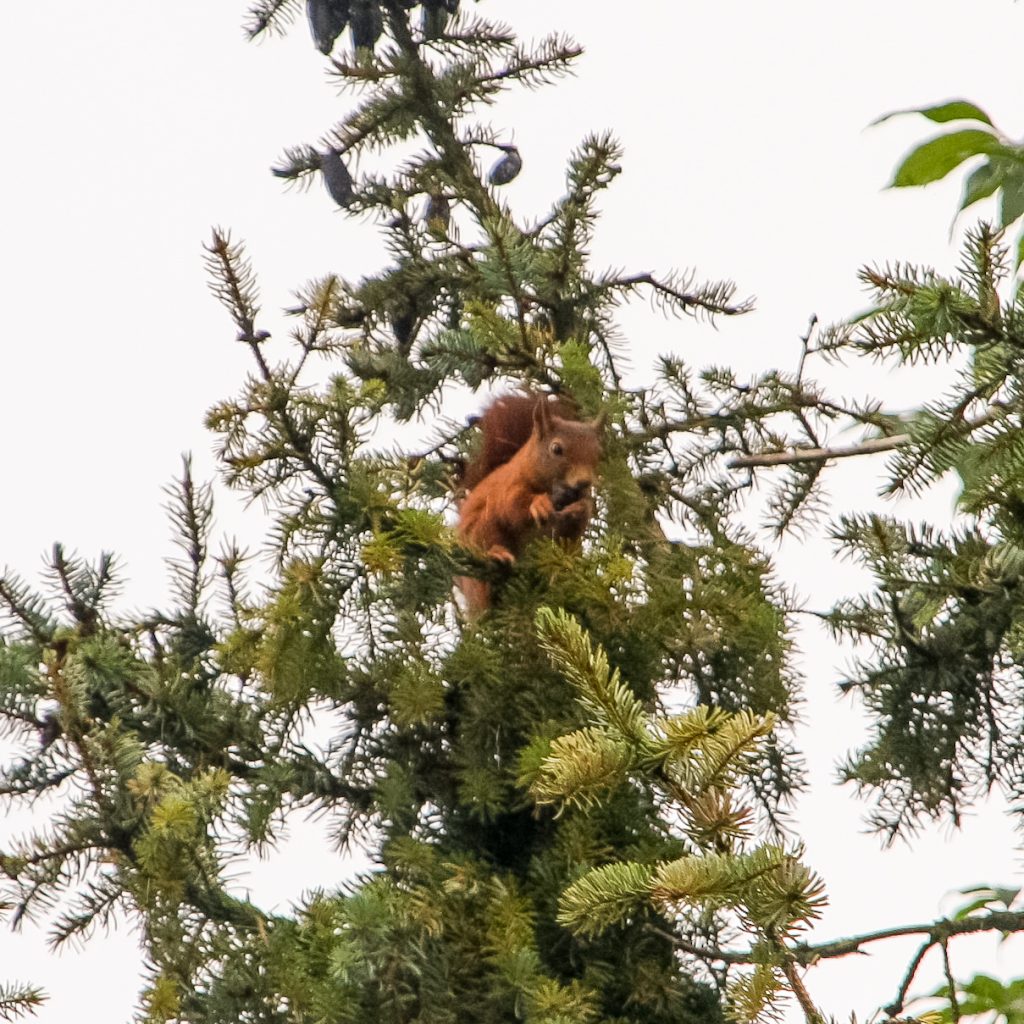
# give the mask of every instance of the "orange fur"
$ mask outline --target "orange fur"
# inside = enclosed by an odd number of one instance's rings
[[[571,406],[559,399],[557,406],[546,398],[526,395],[507,395],[494,402],[480,419],[483,441],[479,458],[467,468],[466,483],[471,488],[461,506],[458,533],[465,545],[508,565],[514,563],[531,537],[542,535],[573,543],[580,541],[593,511],[591,491],[601,453],[600,433],[604,421],[583,422],[556,414],[555,409],[571,413]],[[463,578],[458,581],[471,616],[485,610],[490,605],[490,586],[482,580]]]
[[[529,392],[504,394],[493,401],[476,421],[480,436],[477,453],[466,467],[461,483],[465,489],[470,490],[498,466],[508,462],[529,439],[533,431],[534,412],[541,395]],[[560,396],[547,399],[551,412],[562,419],[575,421],[579,419],[577,407],[568,399]]]

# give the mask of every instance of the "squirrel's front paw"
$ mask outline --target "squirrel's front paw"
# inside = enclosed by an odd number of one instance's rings
[[[499,545],[493,545],[487,552],[489,558],[507,565],[513,565],[516,560],[514,554],[506,547]]]
[[[593,511],[593,504],[589,497],[585,497],[576,500],[558,510],[557,515],[560,522],[571,522],[584,521],[588,520]]]
[[[543,525],[550,520],[552,516],[556,513],[556,509],[549,494],[545,493],[535,496],[531,502],[529,509],[530,514],[535,523],[539,526]]]

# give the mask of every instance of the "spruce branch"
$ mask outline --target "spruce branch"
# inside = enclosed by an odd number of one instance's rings
[[[757,964],[751,973],[734,973],[729,976],[725,997],[728,1019],[740,1024],[777,1024],[781,1019],[781,1014],[775,1004],[775,1000],[784,989],[780,976],[781,972],[777,966],[770,964]]]
[[[580,935],[594,935],[620,920],[634,909],[638,902],[649,893],[653,876],[653,868],[636,863],[620,863],[594,868],[570,885],[562,894],[559,904],[558,922]]]
[[[653,718],[659,686],[694,677],[699,696],[739,711],[748,692],[730,703],[733,642],[773,652],[742,687],[756,690],[758,712],[787,688],[775,631],[681,595],[680,577],[711,579],[710,601],[741,605],[749,594],[776,621],[760,565],[739,584],[722,585],[713,558],[680,558],[681,546],[652,551],[644,539],[615,551],[614,532],[670,504],[663,473],[706,472],[708,458],[721,456],[729,431],[740,431],[745,396],[733,393],[730,418],[706,427],[722,448],[687,457],[656,439],[629,452],[663,488],[661,499],[635,489],[632,466],[609,438],[608,506],[601,504],[593,552],[539,552],[538,561],[560,559],[555,603],[586,609],[595,639],[553,635],[553,668],[528,634],[540,597],[526,586],[533,556],[505,575],[490,615],[475,625],[458,622],[450,594],[452,573],[497,574],[477,553],[457,550],[441,518],[451,504],[450,473],[437,452],[465,448],[458,430],[418,441],[430,450],[414,457],[369,450],[371,429],[443,409],[451,385],[477,388],[495,376],[569,392],[588,411],[608,403],[627,425],[638,397],[624,395],[615,356],[613,307],[639,290],[672,313],[734,314],[731,285],[691,286],[690,278],[597,279],[588,268],[596,196],[618,174],[617,146],[605,136],[572,159],[568,195],[539,229],[522,228],[498,189],[512,179],[480,171],[485,145],[509,153],[505,134],[473,124],[474,104],[490,102],[504,85],[533,85],[566,72],[580,51],[566,39],[520,48],[510,32],[485,30],[464,13],[451,23],[455,0],[352,0],[352,11],[387,23],[388,39],[333,64],[335,77],[363,90],[355,108],[316,143],[288,154],[283,176],[312,180],[323,171],[323,152],[345,150],[349,161],[402,140],[422,148],[391,175],[364,173],[349,214],[374,213],[382,222],[392,267],[354,283],[334,279],[306,288],[288,363],[272,363],[267,333],[258,329],[257,283],[240,248],[216,233],[209,249],[217,296],[227,305],[256,365],[237,402],[223,403],[208,420],[224,437],[221,455],[232,483],[272,505],[281,585],[250,600],[230,546],[217,561],[230,613],[198,643],[162,612],[117,633],[140,654],[143,686],[118,679],[114,695],[126,737],[156,755],[187,787],[214,764],[224,775],[229,811],[190,814],[190,798],[162,804],[161,820],[185,822],[153,843],[152,821],[100,821],[101,830],[120,823],[114,865],[161,890],[151,901],[139,885],[165,1018],[237,1020],[254,1012],[318,1019],[344,1005],[357,1014],[458,1016],[459,1002],[489,1017],[694,1019],[680,999],[715,997],[693,980],[662,942],[639,933],[650,905],[635,916],[621,899],[606,902],[617,933],[575,945],[572,983],[547,978],[556,893],[571,877],[572,866],[546,857],[566,836],[588,865],[615,855],[624,826],[634,838],[631,854],[662,864],[694,845],[720,852],[744,845],[749,813],[730,798],[768,716],[673,727]],[[219,870],[234,846],[274,840],[271,825],[285,808],[342,806],[340,835],[365,824],[379,830],[382,869],[341,892],[316,896],[293,915],[265,923],[257,910],[224,900]],[[551,800],[585,804],[614,789],[614,825],[598,811],[584,836],[572,831],[585,815],[534,814],[515,790],[515,777],[544,776],[537,763],[549,750],[562,773],[550,772]],[[195,487],[183,513],[189,604],[207,596],[199,566],[210,564]],[[798,874],[743,878],[772,921],[795,904]],[[308,711],[333,715],[339,728],[323,755],[301,745]],[[259,31],[276,31],[299,5],[286,0],[251,0]],[[105,734],[93,746],[110,791],[135,778],[110,751]],[[668,404],[672,420],[700,415],[700,385]],[[701,493],[711,540],[724,544],[721,507]],[[449,847],[474,899],[464,898],[437,850]],[[84,722],[95,735],[113,716],[102,706]],[[626,968],[621,997],[597,979]],[[312,353],[336,357],[322,387]],[[570,680],[580,684],[581,703],[597,723],[584,728]],[[501,925],[528,918],[513,945]],[[636,939],[659,953],[623,956]],[[480,915],[478,893],[500,890]],[[689,773],[666,766],[692,755]],[[201,685],[180,664],[201,665]],[[348,0],[323,0],[338,16]],[[429,203],[444,198],[450,220]]]
[[[823,1018],[807,992],[798,969],[811,967],[822,960],[869,952],[861,948],[872,943],[910,935],[925,935],[925,939],[912,958],[903,976],[896,997],[882,1009],[892,1018],[899,1017],[905,1008],[910,987],[927,953],[935,946],[941,947],[951,1002],[952,1019],[959,1020],[962,1011],[956,1000],[956,988],[949,962],[948,942],[958,935],[995,931],[1005,934],[1024,932],[1024,912],[992,911],[983,914],[956,919],[944,918],[930,923],[889,928],[819,944],[798,943],[777,945],[772,955],[779,964],[800,1004],[808,1024],[820,1024]],[[730,966],[754,965],[760,970],[765,963],[766,949],[763,944],[747,950],[722,949],[676,935],[655,924],[647,923],[646,930],[671,943],[678,950],[711,966],[718,964]]]
[[[173,576],[173,587],[186,612],[193,617],[198,617],[205,583],[204,572],[207,556],[207,542],[213,516],[213,495],[211,486],[196,483],[193,477],[191,455],[182,455],[182,476],[164,491],[168,498],[167,511],[176,529],[175,541],[185,552],[185,561],[169,560]]]
[[[492,245],[499,258],[501,268],[505,276],[505,285],[514,304],[515,319],[519,329],[521,349],[524,354],[532,351],[527,316],[528,307],[522,284],[523,275],[520,266],[521,260],[516,259],[516,249],[524,253],[529,243],[519,235],[517,239],[518,232],[512,233],[510,225],[506,226],[496,223],[489,232]]]
[[[552,35],[541,42],[533,55],[517,47],[508,59],[506,67],[494,72],[478,75],[477,80],[480,86],[498,84],[512,79],[530,88],[550,83],[557,78],[573,72],[572,63],[583,54],[583,49],[565,36]],[[487,92],[497,90],[481,90]]]
[[[212,278],[211,289],[228,309],[240,330],[239,338],[248,346],[258,367],[260,375],[270,394],[264,413],[278,423],[299,462],[320,484],[326,496],[333,494],[334,481],[314,455],[309,436],[300,429],[275,376],[262,351],[262,345],[269,336],[266,332],[256,330],[255,320],[258,310],[255,276],[241,246],[232,243],[229,234],[214,228],[212,241],[205,246],[208,256],[206,262]]]
[[[46,602],[36,594],[18,577],[11,575],[4,575],[0,580],[0,601],[6,607],[5,616],[14,620],[38,645],[45,646],[50,642],[57,627],[57,622],[51,617]]]
[[[254,40],[265,32],[281,35],[294,20],[299,8],[300,0],[255,0],[248,12],[248,21],[245,27],[246,34],[250,40]]]
[[[445,33],[442,40],[423,40],[423,46],[428,47],[443,45],[445,49],[460,49],[477,54],[494,54],[506,52],[516,46],[517,37],[511,27],[501,23],[491,22],[466,14],[459,19],[458,23],[450,27]]]
[[[119,879],[101,875],[98,881],[89,883],[84,892],[79,893],[73,906],[59,915],[51,930],[49,943],[52,948],[58,948],[64,944],[76,940],[85,941],[99,925],[105,928],[109,926],[117,910],[130,908],[130,902],[124,887]]]
[[[552,742],[550,754],[544,763],[540,774],[531,787],[535,800],[541,804],[560,801],[568,805],[590,806],[596,803],[601,793],[609,791],[626,780],[629,770],[635,766],[635,752],[614,733],[596,728],[587,728],[558,738]]]
[[[653,899],[666,904],[685,901],[733,903],[741,900],[745,892],[782,867],[788,855],[776,845],[763,845],[745,853],[733,854],[708,854],[688,856],[660,865],[651,879],[650,894]]]
[[[19,984],[6,984],[0,983],[0,1021],[14,1021],[26,1016],[35,1014],[47,998],[41,989],[34,986]]]
[[[203,245],[207,254],[204,260],[211,280],[209,286],[214,295],[229,312],[239,331],[239,340],[254,347],[270,336],[263,332],[257,333],[255,323],[259,311],[256,279],[250,261],[246,256],[242,245],[233,243],[229,232],[214,227],[211,241]]]
[[[581,703],[601,722],[605,722],[627,740],[646,750],[652,743],[647,727],[647,716],[641,703],[621,680],[618,670],[611,671],[606,654],[602,648],[594,646],[576,618],[563,611],[543,607],[537,611],[536,625],[540,644],[555,663],[577,687]]]
[[[639,291],[642,285],[650,288],[655,302],[664,310],[676,310],[692,315],[702,312],[711,315],[739,316],[754,309],[753,299],[746,299],[734,304],[731,300],[736,286],[730,282],[722,282],[712,285],[706,285],[691,291],[693,283],[693,274],[673,275],[662,281],[649,272],[631,275],[609,275],[599,280],[598,286],[626,292]]]
[[[248,556],[235,539],[223,541],[221,553],[216,557],[220,577],[223,581],[226,594],[227,605],[234,626],[237,630],[242,627],[247,601],[244,589],[244,582],[242,567]]]
[[[59,543],[54,545],[47,574],[64,600],[65,606],[77,625],[80,635],[87,636],[94,633],[99,623],[102,605],[116,584],[114,557],[108,553],[102,553],[95,570],[80,558],[67,555],[63,546]]]

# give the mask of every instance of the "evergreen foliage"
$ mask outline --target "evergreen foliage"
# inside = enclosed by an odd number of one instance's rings
[[[578,935],[599,935],[651,904],[677,923],[692,914],[692,929],[724,933],[731,923],[751,933],[754,969],[731,978],[708,959],[707,964],[735,1021],[755,1021],[772,1010],[773,1000],[790,985],[801,996],[805,995],[789,960],[786,942],[815,918],[823,902],[823,884],[799,859],[800,850],[787,850],[776,841],[753,843],[751,810],[735,801],[755,749],[771,732],[774,716],[727,712],[700,705],[677,716],[650,717],[609,666],[604,651],[594,650],[577,621],[545,608],[537,614],[544,648],[577,688],[579,701],[595,724],[554,742],[532,788],[538,800],[568,806],[586,800],[597,787],[613,791],[641,778],[654,786],[662,818],[677,823],[681,854],[670,860],[625,861],[589,868],[561,896],[559,921]]]
[[[678,959],[672,934],[715,931],[716,918],[673,911],[693,845],[741,835],[748,825],[724,795],[741,773],[769,829],[799,781],[799,765],[782,731],[765,737],[768,722],[793,720],[786,597],[764,557],[731,519],[739,486],[721,456],[766,440],[786,382],[739,383],[721,369],[696,377],[676,358],[662,359],[650,390],[623,388],[615,306],[642,293],[673,315],[729,316],[749,309],[728,283],[697,284],[691,275],[593,270],[587,257],[603,191],[619,172],[620,149],[609,135],[586,137],[569,159],[565,193],[538,223],[520,223],[500,192],[529,160],[475,113],[511,84],[541,85],[568,73],[580,49],[557,36],[526,49],[508,29],[468,14],[353,2],[348,12],[354,53],[332,59],[332,74],[362,98],[320,141],[290,148],[274,172],[288,181],[322,181],[340,208],[380,223],[392,263],[353,282],[328,274],[300,289],[290,341],[278,345],[261,324],[257,280],[241,246],[218,229],[207,247],[211,282],[254,361],[239,394],[209,411],[226,483],[269,507],[275,570],[269,584],[253,579],[246,554],[231,545],[212,553],[212,495],[185,466],[169,504],[182,555],[172,563],[169,607],[134,619],[114,612],[118,566],[106,555],[94,566],[56,547],[46,593],[8,576],[0,584],[9,623],[0,653],[0,713],[23,755],[3,770],[0,793],[15,803],[51,795],[59,807],[49,824],[1,855],[12,920],[50,915],[58,945],[126,914],[139,923],[150,970],[139,1019],[147,1021],[670,1022],[719,1019],[715,978]],[[451,524],[458,466],[473,444],[466,427],[440,418],[452,388],[530,386],[570,395],[584,414],[611,412],[597,513],[582,554],[539,542],[509,575],[456,546]],[[309,893],[291,913],[268,914],[236,892],[229,877],[237,855],[273,844],[285,814],[300,807],[329,815],[339,847],[368,844],[377,869],[332,891]],[[558,912],[561,893],[591,870],[621,871],[620,862],[660,866],[657,887],[673,897],[574,933]],[[542,606],[571,610],[607,658],[607,690],[581,709],[575,688],[538,643],[534,618]],[[550,757],[578,746],[576,798],[557,812],[529,788]],[[453,576],[470,573],[498,581],[496,605],[477,623],[464,622],[453,599]],[[626,774],[657,765],[691,796],[686,839],[665,823],[658,785]],[[390,451],[374,438],[381,427],[439,419],[436,436],[411,451]],[[283,28],[299,6],[274,0],[252,10],[253,32]],[[790,856],[770,843],[745,854],[778,876]],[[344,29],[335,21],[313,25],[318,48],[333,51]],[[702,709],[678,718],[661,717],[666,695]],[[592,654],[580,639],[575,672],[592,675]],[[315,744],[309,722],[331,737]]]
[[[840,604],[827,619],[835,632],[862,640],[867,647],[845,688],[857,692],[877,723],[871,741],[848,761],[845,775],[879,796],[872,823],[891,836],[910,830],[923,817],[959,819],[963,808],[997,784],[1018,807],[1024,792],[1020,770],[1023,697],[1020,668],[1022,664],[1020,572],[1024,564],[1021,422],[1024,409],[1020,354],[1024,349],[1024,298],[1020,290],[1001,300],[1010,269],[1001,234],[983,224],[969,234],[959,275],[945,279],[933,271],[903,266],[863,272],[876,297],[876,308],[858,323],[832,331],[825,344],[836,357],[851,351],[901,363],[950,361],[957,370],[949,392],[898,422],[907,439],[889,459],[888,490],[913,493],[952,471],[961,482],[953,528],[906,524],[889,517],[844,517],[833,531],[844,552],[870,569],[877,583],[869,595]]]
[[[17,985],[0,985],[0,1020],[7,1021],[14,1021],[34,1012],[45,1000],[41,990],[33,986]]]
[[[831,457],[890,451],[883,494],[914,496],[953,473],[960,487],[951,526],[907,523],[892,516],[841,514],[831,528],[841,554],[868,568],[875,582],[865,596],[840,602],[824,619],[836,635],[858,642],[858,658],[842,689],[857,694],[875,724],[870,741],[846,760],[843,776],[877,798],[869,823],[890,839],[911,833],[922,820],[946,818],[959,825],[963,810],[996,786],[1013,806],[1021,806],[1022,709],[1019,577],[1022,547],[1022,371],[1019,354],[1024,346],[1024,296],[1011,277],[1014,264],[1001,231],[983,223],[968,232],[958,273],[950,275],[901,263],[863,269],[860,277],[874,297],[869,311],[851,322],[807,335],[796,378],[803,391],[777,421],[778,436],[760,449],[733,458],[730,465],[749,471],[751,481],[770,466],[788,466],[769,508],[776,528],[792,528],[806,513],[821,514],[821,473]],[[887,412],[877,400],[840,401],[805,379],[811,355],[835,362],[868,357],[888,366],[942,365],[949,370],[949,390],[916,409]],[[842,448],[828,447],[828,431],[867,428],[863,442]]]
[[[864,450],[891,450],[890,491],[911,493],[954,471],[963,482],[953,530],[850,515],[834,526],[841,549],[871,568],[876,587],[826,616],[832,629],[868,645],[850,682],[877,722],[871,741],[847,762],[846,776],[879,795],[873,823],[893,837],[926,817],[952,816],[995,783],[1020,803],[1023,527],[1024,297],[1003,298],[1010,265],[996,230],[978,228],[955,279],[903,265],[863,272],[876,306],[857,322],[807,336],[798,368],[743,380],[722,366],[696,372],[674,355],[660,358],[644,388],[625,387],[616,306],[641,293],[671,315],[712,320],[748,311],[729,282],[698,283],[692,274],[594,269],[588,257],[604,191],[620,171],[621,150],[609,134],[587,136],[569,156],[564,193],[536,223],[520,219],[503,196],[531,158],[479,115],[506,87],[546,85],[571,72],[580,48],[560,36],[529,46],[451,0],[308,0],[312,43],[358,100],[318,141],[289,147],[273,173],[292,183],[322,182],[334,205],[380,226],[390,262],[354,281],[329,273],[299,289],[287,342],[274,341],[263,323],[256,275],[242,246],[218,228],[206,248],[211,285],[252,357],[252,374],[208,415],[225,483],[270,511],[272,573],[261,579],[237,545],[213,546],[213,494],[185,463],[167,504],[180,555],[171,561],[167,607],[132,617],[115,610],[120,567],[109,554],[92,564],[55,545],[43,589],[0,577],[0,728],[19,753],[0,769],[0,797],[13,806],[46,800],[48,822],[0,853],[0,911],[12,921],[48,919],[56,946],[127,916],[138,924],[149,968],[138,1020],[203,1024],[302,1022],[609,1024],[771,1020],[782,993],[794,993],[810,1024],[822,1020],[800,982],[799,966],[860,948],[854,939],[810,948],[799,937],[823,904],[822,886],[783,827],[786,803],[800,784],[800,764],[787,735],[796,707],[788,595],[734,514],[763,466],[785,464],[766,505],[768,526],[782,534],[816,511],[830,428],[868,427]],[[568,396],[584,415],[610,414],[595,515],[581,552],[538,540],[510,571],[458,546],[452,523],[473,431],[444,415],[453,395],[525,388]],[[288,814],[301,809],[328,817],[338,849],[368,848],[374,868],[272,915],[239,894],[231,876],[238,857],[272,847]],[[832,398],[806,374],[810,355],[952,362],[960,370],[950,394],[909,415]],[[297,0],[257,0],[249,14],[251,36],[286,30],[303,8]],[[452,589],[460,574],[493,582],[494,605],[475,622],[462,615]],[[14,1019],[40,1003],[35,988],[0,987],[0,1019]],[[432,436],[395,447],[384,441],[429,420]],[[929,946],[980,924],[926,928]],[[1024,929],[1007,904],[984,927]],[[742,933],[748,949],[722,948]]]

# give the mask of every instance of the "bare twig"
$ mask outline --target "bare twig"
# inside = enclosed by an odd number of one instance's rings
[[[896,1017],[902,1012],[910,986],[925,956],[936,941],[934,937],[930,938],[920,947],[910,964],[905,975],[895,1000],[884,1008],[885,1012],[891,1017]]]
[[[811,462],[822,462],[834,459],[851,457],[891,450],[909,442],[911,438],[909,434],[898,434],[887,437],[870,439],[851,446],[828,448],[809,448],[749,455],[738,456],[728,461],[727,466],[732,469],[784,465]]]
[[[794,963],[806,966],[812,965],[821,960],[865,952],[861,947],[870,943],[907,935],[922,935],[927,937],[929,946],[946,941],[957,935],[989,931],[1024,933],[1024,911],[992,911],[985,914],[957,920],[941,919],[934,922],[895,927],[814,945],[799,943],[784,949]],[[763,951],[748,950],[726,950],[702,946],[651,926],[651,930],[669,940],[681,951],[709,960],[732,964],[758,963]]]
[[[804,370],[807,358],[811,354],[810,341],[818,322],[817,314],[812,314],[809,320],[808,326],[804,336],[801,337],[801,353],[796,373],[796,380],[798,385],[802,383]]]
[[[798,973],[798,967],[812,966],[820,960],[867,952],[860,947],[873,942],[909,935],[924,935],[925,939],[910,962],[895,999],[882,1009],[891,1017],[897,1017],[903,1011],[909,990],[926,955],[933,946],[940,945],[949,991],[952,1021],[958,1022],[962,1011],[957,1001],[948,952],[948,940],[957,935],[989,931],[1008,933],[1024,932],[1024,911],[992,911],[985,914],[956,920],[941,919],[929,924],[901,926],[815,945],[804,943],[788,946],[777,939],[772,940],[779,963],[803,1011],[808,1024],[819,1024],[824,1019],[808,994]],[[699,944],[649,924],[646,930],[670,942],[676,949],[698,958],[706,964],[742,965],[764,962],[765,949],[727,950]]]
[[[943,958],[943,965],[949,991],[950,1011],[953,1024],[957,1024],[961,1016],[961,1012],[956,990],[956,986],[951,967],[948,948],[948,940],[942,940],[941,947]]]
[[[791,988],[804,1014],[807,1024],[824,1024],[824,1017],[814,1004],[809,995],[798,972],[797,966],[790,961],[782,967]]]

